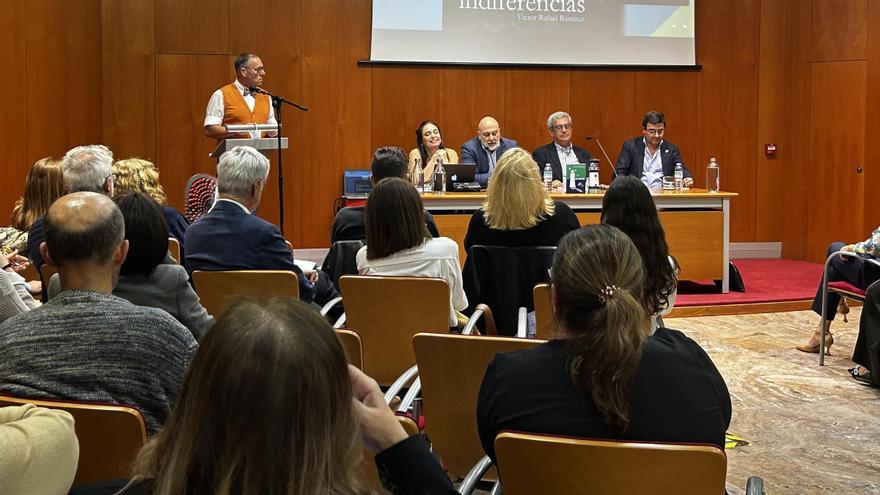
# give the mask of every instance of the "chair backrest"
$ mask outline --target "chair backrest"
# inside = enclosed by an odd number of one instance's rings
[[[129,478],[131,465],[140,448],[147,442],[146,429],[143,417],[139,411],[131,407],[101,404],[75,403],[51,400],[37,400],[0,396],[0,407],[30,403],[43,407],[65,410],[73,416],[75,421],[75,429],[80,448],[78,468],[73,483],[74,487],[102,480]]]
[[[417,277],[346,276],[340,277],[340,286],[346,314],[346,327],[358,333],[362,340],[364,371],[381,385],[388,386],[403,372],[415,363],[412,345],[412,336],[419,332],[449,333],[450,298],[448,283],[444,279]]]
[[[536,338],[546,340],[552,339],[555,333],[556,327],[556,321],[552,306],[550,285],[546,283],[534,285],[533,294],[536,325]]]
[[[431,439],[435,451],[440,454],[450,473],[463,478],[471,467],[485,455],[478,435],[476,419],[476,404],[480,386],[487,367],[496,354],[531,348],[543,342],[535,339],[521,339],[497,337],[428,334],[420,333],[415,336],[412,343],[417,361],[422,390],[422,413],[425,417],[426,432]]]
[[[508,247],[475,245],[471,247],[469,258],[472,262],[474,288],[478,299],[470,302],[487,304],[492,310],[499,335],[515,335],[517,326],[517,312],[519,307],[525,307],[529,312],[534,310],[532,290],[536,284],[549,281],[548,269],[551,267],[556,248],[552,246],[530,247]]]
[[[322,264],[322,269],[327,275],[331,282],[338,288],[339,286],[339,278],[344,275],[356,275],[358,272],[356,261],[356,254],[366,243],[361,240],[346,240],[334,242],[331,246]]]
[[[360,369],[363,369],[363,357],[362,342],[360,336],[355,332],[345,329],[336,329],[335,332],[344,350],[349,363],[350,364]]]
[[[249,296],[261,298],[276,297],[295,299],[299,299],[299,286],[297,274],[291,271],[277,270],[206,271],[197,271],[192,273],[194,287],[199,296],[201,303],[212,316],[218,318],[229,305],[237,298],[243,296]]]
[[[598,495],[649,493],[672,493],[683,495],[723,494],[725,489],[726,467],[726,454],[716,446],[626,442],[602,440],[590,440],[503,432],[496,437],[495,448],[499,473],[505,495],[544,493],[587,493]]]
[[[176,238],[170,237],[168,239],[168,251],[171,256],[177,263],[177,264],[181,264],[182,262],[180,255],[180,243]]]

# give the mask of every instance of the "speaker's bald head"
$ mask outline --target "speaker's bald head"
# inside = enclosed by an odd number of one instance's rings
[[[69,262],[96,262],[101,265],[110,263],[116,250],[124,240],[124,222],[121,212],[111,199],[101,194],[90,192],[77,192],[59,198],[50,208],[45,218],[45,236],[47,249],[54,263],[60,267]]]

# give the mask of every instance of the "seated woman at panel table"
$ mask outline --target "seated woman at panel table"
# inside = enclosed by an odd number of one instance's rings
[[[458,245],[451,239],[444,237],[432,238],[426,227],[422,201],[416,189],[408,182],[398,178],[386,178],[376,184],[369,195],[365,209],[366,245],[359,250],[355,258],[360,275],[434,277],[446,280],[450,290],[450,327],[458,326],[465,318],[457,313],[467,307],[467,300],[463,288],[458,253]]]
[[[331,327],[317,312],[294,300],[240,301],[229,308],[207,336],[193,360],[166,426],[140,452],[134,467],[133,480],[121,495],[242,494],[281,495],[294,494],[365,494],[373,492],[360,477],[363,444],[376,454],[375,462],[385,476],[382,483],[396,494],[456,494],[452,484],[419,435],[408,437],[384,399],[375,381],[347,363],[345,353]]]
[[[416,159],[419,159],[423,167],[424,177],[431,177],[437,164],[438,159],[442,158],[444,163],[451,163],[456,164],[460,161],[458,155],[454,149],[449,149],[445,148],[439,126],[431,120],[427,120],[422,122],[416,130],[416,135],[417,147],[411,150],[409,154],[407,173],[410,177],[415,167]]]
[[[880,226],[871,233],[868,239],[859,243],[846,245],[841,242],[835,242],[829,245],[827,255],[837,251],[845,251],[855,253],[859,257],[835,257],[829,268],[828,277],[828,282],[845,281],[863,290],[867,289],[872,283],[880,279],[880,268],[866,259],[880,257]],[[829,326],[824,343],[820,343],[821,319],[807,344],[796,346],[799,351],[810,353],[818,353],[823,346],[825,354],[830,356],[830,348],[834,340],[829,328],[833,320],[840,304],[842,311],[849,312],[838,293],[829,292],[827,296],[827,304],[826,317]],[[821,278],[811,309],[820,316],[822,315],[822,287]]]
[[[125,224],[125,238],[129,243],[128,253],[120,269],[118,280],[112,293],[137,305],[158,308],[167,312],[190,330],[196,339],[200,340],[213,324],[214,320],[202,305],[189,282],[185,268],[173,262],[168,254],[168,233],[162,209],[150,196],[137,191],[113,197],[123,216]],[[49,298],[54,297],[60,290],[59,275],[54,274],[49,285]]]
[[[657,318],[672,311],[677,291],[677,263],[669,254],[664,231],[659,219],[656,206],[650,192],[643,182],[634,176],[626,176],[615,179],[604,196],[602,205],[601,222],[616,227],[629,236],[640,253],[645,271],[645,292],[641,299],[652,318],[653,329],[658,328]]]
[[[678,331],[661,328],[649,337],[650,317],[640,299],[644,291],[644,271],[638,250],[626,234],[611,226],[602,224],[588,226],[570,233],[561,240],[552,267],[551,297],[561,337],[528,350],[496,355],[486,371],[478,398],[477,419],[479,434],[485,452],[494,460],[494,439],[503,430],[582,437],[641,441],[707,443],[723,448],[726,429],[731,419],[731,399],[723,379],[709,357],[699,345]]]

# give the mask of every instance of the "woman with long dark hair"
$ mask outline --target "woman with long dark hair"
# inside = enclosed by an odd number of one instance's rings
[[[614,180],[603,198],[601,222],[618,228],[630,237],[641,256],[645,274],[644,293],[640,298],[650,314],[656,328],[657,317],[670,312],[674,304],[677,288],[677,265],[674,259],[670,256],[663,228],[660,222],[656,206],[649,190],[642,181],[632,176],[625,176]]]
[[[423,169],[425,179],[432,176],[438,160],[442,159],[444,163],[458,163],[459,159],[458,155],[454,149],[446,148],[443,142],[441,131],[437,123],[430,120],[424,120],[415,131],[417,147],[410,151],[408,161],[408,174],[411,174],[415,166],[416,159],[420,159]]]
[[[486,371],[478,399],[477,418],[480,437],[485,451],[494,459],[494,438],[502,430],[584,437],[644,441],[710,443],[723,448],[725,431],[731,418],[730,398],[724,381],[710,359],[699,345],[680,332],[663,328],[650,335],[650,316],[642,301],[645,277],[640,255],[628,236],[614,227],[599,224],[582,228],[566,235],[559,244],[551,271],[551,298],[558,326],[556,339],[527,350],[497,355]]]

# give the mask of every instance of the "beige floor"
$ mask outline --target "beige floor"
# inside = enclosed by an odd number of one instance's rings
[[[850,359],[858,329],[858,308],[853,308],[849,323],[834,322],[835,344],[824,368],[818,367],[818,355],[797,352],[793,346],[806,341],[817,324],[816,315],[809,311],[749,315],[667,319],[666,326],[683,331],[701,344],[711,357],[726,380],[732,398],[733,416],[729,431],[752,441],[751,445],[728,451],[728,485],[742,489],[748,476],[757,475],[764,479],[768,494],[880,494],[880,389],[863,386],[848,376],[847,369],[853,366]]]

